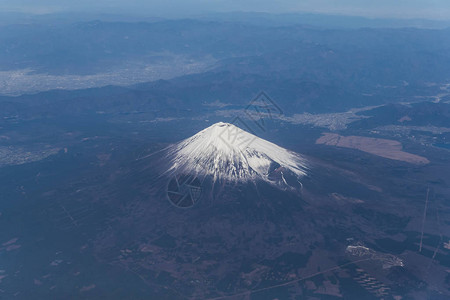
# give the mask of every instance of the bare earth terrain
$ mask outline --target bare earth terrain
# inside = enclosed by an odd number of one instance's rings
[[[342,136],[338,134],[330,133],[324,133],[323,136],[316,140],[316,144],[321,144],[340,147],[356,149],[375,155],[390,159],[403,161],[415,164],[426,164],[430,162],[427,158],[406,152],[402,151],[402,145],[399,141],[385,139],[356,136]]]

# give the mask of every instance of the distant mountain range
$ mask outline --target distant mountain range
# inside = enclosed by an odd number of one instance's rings
[[[268,15],[249,15],[249,20],[256,19],[261,21],[245,22],[245,14],[232,17],[225,15],[214,20],[201,16],[196,19],[164,20],[152,20],[144,22],[84,20],[76,22],[59,22],[50,17],[48,22],[25,22],[0,26],[0,94],[11,93],[17,94],[58,88],[69,89],[102,86],[110,84],[121,85],[172,78],[194,73],[192,77],[182,78],[174,82],[189,82],[205,86],[213,84],[210,88],[227,86],[231,89],[240,88],[229,84],[228,79],[235,85],[240,80],[252,89],[277,90],[288,98],[319,97],[329,98],[336,95],[342,99],[358,97],[362,94],[379,96],[385,98],[417,94],[428,89],[429,84],[446,84],[450,79],[450,55],[448,49],[450,42],[450,29],[390,28],[343,28],[323,21],[323,26],[308,26],[293,22],[263,22],[264,18],[283,20],[282,16]],[[24,81],[23,88],[11,86],[24,78],[31,78]],[[306,91],[295,87],[306,84],[310,87]],[[296,16],[287,16],[286,20],[296,20]]]

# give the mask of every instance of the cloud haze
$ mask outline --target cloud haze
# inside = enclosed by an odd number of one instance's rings
[[[150,1],[144,0],[99,0],[95,1],[81,0],[76,1],[62,0],[0,0],[0,10],[7,11],[15,11],[31,13],[43,13],[67,11],[116,13],[120,12],[164,16],[183,16],[211,12],[248,11],[283,13],[296,12],[309,12],[366,16],[371,17],[380,17],[444,19],[450,19],[450,6],[448,0],[355,0],[258,0],[154,0]]]

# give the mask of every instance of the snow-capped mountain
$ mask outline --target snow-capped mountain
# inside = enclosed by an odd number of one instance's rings
[[[215,180],[226,180],[236,182],[246,182],[259,179],[272,183],[286,183],[286,176],[297,178],[306,175],[307,163],[303,157],[297,154],[258,137],[232,124],[219,122],[168,148],[168,154],[171,164],[168,172],[174,172],[199,176],[211,176]]]

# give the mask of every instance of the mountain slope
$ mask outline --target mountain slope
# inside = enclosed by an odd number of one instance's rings
[[[226,180],[234,182],[246,182],[259,179],[272,183],[279,181],[287,184],[283,172],[299,177],[306,175],[307,165],[306,160],[301,156],[247,132],[232,124],[219,122],[180,142],[168,148],[168,155],[171,162],[171,166],[168,171],[203,176],[212,176],[215,180]]]

